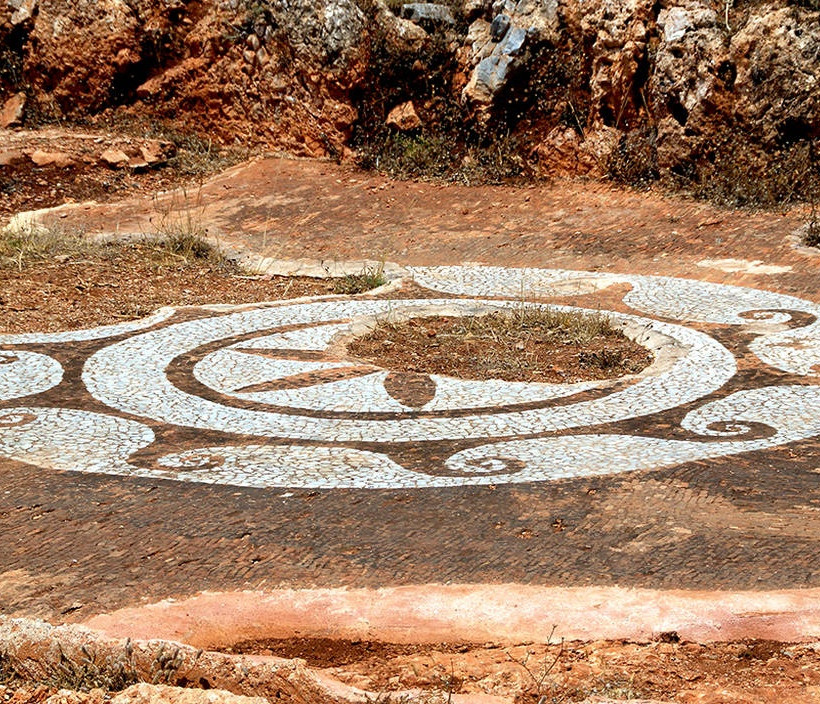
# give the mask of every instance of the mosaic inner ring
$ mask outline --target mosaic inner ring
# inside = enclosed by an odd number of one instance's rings
[[[649,337],[666,338],[682,353],[670,361],[665,369],[644,376],[631,385],[601,398],[558,406],[509,411],[504,408],[515,400],[501,395],[491,411],[453,417],[420,416],[373,420],[367,418],[366,391],[373,379],[351,384],[346,388],[362,409],[361,418],[334,418],[227,406],[192,394],[176,386],[165,371],[172,360],[200,346],[256,332],[275,333],[277,329],[335,324],[339,321],[415,311],[428,313],[433,308],[469,315],[491,310],[486,301],[456,299],[424,300],[369,300],[325,301],[276,306],[181,323],[139,334],[100,350],[86,362],[82,379],[93,396],[108,406],[133,415],[171,424],[224,432],[299,440],[318,440],[349,443],[378,441],[395,443],[442,440],[516,437],[594,425],[655,413],[701,398],[721,387],[736,373],[734,356],[714,339],[691,328],[629,315],[610,313],[613,320]],[[219,387],[218,362],[198,373],[210,385]],[[492,301],[492,309],[511,308],[521,304],[516,301]],[[325,389],[326,405],[333,406],[332,389]],[[484,382],[465,382],[466,388],[479,389]],[[347,327],[356,327],[355,319]]]

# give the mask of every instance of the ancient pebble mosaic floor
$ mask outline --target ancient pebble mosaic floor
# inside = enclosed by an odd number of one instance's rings
[[[560,270],[446,266],[405,268],[403,277],[431,297],[390,298],[389,293],[292,301],[251,307],[163,310],[141,321],[78,332],[0,336],[0,457],[43,469],[257,488],[341,489],[429,489],[470,485],[508,485],[623,474],[771,449],[820,435],[820,305],[788,295],[679,278]],[[654,350],[655,362],[641,374],[611,382],[552,384],[469,381],[432,375],[432,392],[414,398],[409,376],[402,392],[402,372],[367,366],[345,357],[344,342],[382,318],[437,314],[468,315],[520,305],[522,297],[544,306],[570,305],[593,294],[614,302],[608,314],[632,338]]]

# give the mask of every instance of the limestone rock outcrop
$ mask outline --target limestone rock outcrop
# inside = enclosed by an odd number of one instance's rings
[[[124,111],[150,121],[170,121],[181,130],[199,130],[221,141],[257,142],[299,155],[338,156],[348,153],[354,131],[362,129],[364,112],[372,125],[383,129],[393,108],[412,101],[419,125],[410,129],[436,130],[442,103],[450,104],[449,123],[477,130],[484,138],[524,132],[527,153],[548,168],[588,174],[607,173],[605,149],[623,149],[643,135],[658,169],[679,173],[691,172],[692,164],[714,159],[721,135],[740,135],[761,152],[820,137],[820,14],[812,0],[779,0],[737,7],[700,0],[475,0],[399,4],[373,0],[0,0],[0,121],[6,126]],[[371,79],[383,74],[406,80],[391,95],[379,94]]]

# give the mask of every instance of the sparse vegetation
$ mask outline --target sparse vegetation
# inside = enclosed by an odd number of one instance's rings
[[[362,168],[377,170],[394,178],[462,182],[466,184],[498,184],[516,181],[527,172],[528,166],[525,159],[521,154],[517,139],[508,135],[499,137],[481,146],[461,145],[446,136],[427,131],[416,134],[403,134],[384,131],[372,141],[362,145],[358,153],[359,163]]]
[[[615,182],[639,188],[645,188],[659,178],[656,143],[656,131],[650,127],[631,131],[624,134],[608,159],[607,170],[609,177]]]
[[[507,652],[507,657],[513,662],[521,667],[527,674],[531,681],[530,696],[537,700],[537,704],[546,704],[548,700],[548,692],[551,684],[548,678],[564,654],[564,642],[561,638],[559,649],[554,655],[545,649],[541,662],[536,666],[530,664],[530,654],[529,650],[524,657],[519,659]],[[550,645],[555,631],[554,625],[545,644]]]
[[[499,379],[508,381],[557,382],[610,378],[642,370],[653,359],[650,352],[628,338],[602,314],[521,305],[511,310],[464,317],[434,316],[411,318],[405,321],[381,320],[373,331],[353,341],[348,348],[353,355],[383,367],[427,374],[443,374],[468,379]]]
[[[86,237],[81,231],[61,228],[57,225],[48,226],[19,224],[10,226],[0,232],[0,268],[13,268],[20,271],[43,262],[65,263],[70,260],[85,257],[91,257],[107,259],[115,258],[133,244],[126,242],[105,242]],[[184,219],[147,236],[139,242],[142,252],[150,257],[156,265],[188,263],[199,261],[215,266],[226,265],[226,258],[207,241],[192,221]]]
[[[384,272],[384,268],[383,263],[375,266],[365,266],[361,272],[350,274],[332,279],[333,283],[333,293],[351,295],[366,292],[384,285],[388,282]]]
[[[470,114],[470,107],[461,103],[459,87],[452,82],[460,69],[452,50],[453,42],[462,40],[467,28],[458,3],[453,2],[451,10],[456,20],[456,27],[434,26],[423,46],[411,52],[403,51],[394,39],[377,30],[370,33],[368,47],[368,79],[351,95],[359,115],[351,141],[362,168],[380,171],[396,178],[479,183],[499,183],[511,181],[532,173],[523,154],[527,148],[507,125],[507,115],[495,117],[486,125],[479,124]],[[422,123],[417,130],[401,133],[385,124],[389,111],[411,98]]]
[[[160,262],[165,259],[189,262],[196,260],[204,261],[216,266],[224,265],[226,260],[223,254],[208,239],[208,231],[204,224],[203,208],[200,188],[193,195],[185,188],[169,202],[164,202],[156,206],[157,214],[152,220],[155,229],[145,238],[156,255],[155,259]]]
[[[820,164],[816,156],[817,147],[813,140],[800,140],[772,149],[766,149],[749,141],[739,134],[717,135],[710,142],[702,158],[694,159],[688,173],[684,172],[689,178],[694,195],[724,206],[737,207],[773,208],[811,200],[820,182]],[[686,186],[685,179],[680,184]]]
[[[79,654],[75,655],[66,654],[58,641],[56,645],[59,657],[56,662],[38,661],[35,668],[27,661],[7,652],[0,652],[0,683],[5,684],[25,683],[30,684],[40,684],[57,689],[66,689],[78,691],[89,691],[93,689],[102,689],[109,692],[122,690],[140,681],[134,659],[133,647],[129,639],[120,654],[108,657],[100,655],[92,645],[81,645]]]
[[[201,134],[194,129],[164,118],[154,118],[147,120],[126,112],[111,111],[97,120],[98,124],[115,130],[119,133],[142,139],[155,139],[170,142],[175,146],[176,152],[168,161],[168,167],[175,170],[180,176],[201,182],[205,177],[223,170],[248,158],[250,154],[249,148],[236,145],[226,146],[208,136]]]
[[[5,228],[0,230],[0,269],[12,267],[20,270],[34,263],[58,257],[71,257],[87,251],[92,246],[80,231],[68,230],[55,226],[45,227],[13,222]]]

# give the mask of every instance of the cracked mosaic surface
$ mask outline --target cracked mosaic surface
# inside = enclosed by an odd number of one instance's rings
[[[89,331],[0,337],[0,456],[45,468],[256,487],[357,488],[416,488],[545,481],[670,467],[681,463],[756,451],[820,435],[820,305],[768,291],[665,277],[496,267],[410,267],[407,272],[417,284],[440,293],[441,298],[411,300],[343,297],[214,310],[162,311],[143,321]],[[608,313],[632,337],[655,351],[656,362],[641,374],[612,382],[553,384],[472,381],[382,369],[345,357],[343,342],[386,316],[469,315],[519,305],[521,300],[580,296],[626,284],[619,308]],[[66,374],[59,360],[74,355],[74,374]],[[757,372],[737,372],[740,357]],[[96,402],[94,412],[83,405],[89,394]]]

